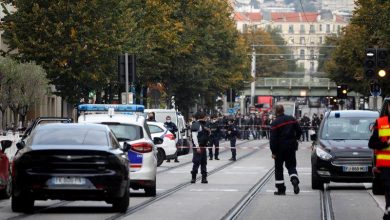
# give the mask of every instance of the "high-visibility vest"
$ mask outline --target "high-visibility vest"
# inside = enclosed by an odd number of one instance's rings
[[[377,118],[378,131],[378,135],[379,137],[382,142],[387,142],[387,141],[390,137],[390,125],[388,120],[388,116],[385,116],[378,119]],[[390,169],[390,145],[389,147],[379,150],[375,150],[376,162],[376,167],[389,167]]]

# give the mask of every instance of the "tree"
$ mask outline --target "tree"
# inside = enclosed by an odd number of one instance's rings
[[[12,51],[17,50],[17,57],[23,61],[34,61],[38,64],[42,65],[47,72],[50,82],[56,86],[59,95],[66,99],[71,103],[76,103],[82,98],[87,98],[90,91],[95,91],[98,95],[109,85],[116,84],[116,57],[121,52],[124,42],[128,39],[131,27],[128,17],[128,0],[122,0],[113,1],[105,0],[75,1],[61,0],[57,1],[43,0],[16,0],[11,1],[18,11],[6,16],[3,24],[5,41]],[[9,2],[4,0],[1,2]]]
[[[330,60],[326,62],[325,67],[331,78],[337,83],[344,83],[348,82],[349,88],[360,93],[368,95],[370,78],[369,80],[364,76],[363,69],[363,63],[365,55],[365,49],[376,46],[380,48],[388,48],[390,45],[390,15],[388,12],[390,9],[390,2],[372,1],[358,0],[356,3],[356,9],[351,20],[351,24],[344,29],[342,35],[337,38],[331,40],[336,47],[333,52]],[[390,88],[386,86],[382,86],[382,94],[386,95],[390,93]],[[388,85],[390,81],[388,77],[380,80],[383,85]]]
[[[287,54],[285,55],[283,55],[283,59],[286,59],[287,65],[287,70],[285,71],[297,71],[298,66],[297,68],[296,60],[292,58],[294,57],[291,48],[285,47],[287,44],[281,34],[281,31],[278,29],[269,27],[265,30],[270,34],[271,38],[276,45],[282,45],[277,47],[279,48],[281,54]],[[289,54],[291,54],[291,56],[287,55]]]
[[[33,104],[38,102],[47,92],[48,85],[45,72],[43,68],[33,63],[20,63],[8,57],[0,57],[0,72],[2,76],[0,87],[1,92],[0,99],[0,105],[3,117],[7,108],[9,108],[13,111],[14,121],[14,128],[15,130],[19,120],[18,115],[22,116],[20,121],[24,122],[26,113]],[[4,129],[5,123],[4,116],[2,122],[2,126]]]

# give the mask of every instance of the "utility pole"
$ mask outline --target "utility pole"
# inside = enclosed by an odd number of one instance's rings
[[[250,102],[251,106],[254,106],[255,87],[256,81],[256,53],[254,45],[253,44],[252,51],[252,56],[251,75],[254,79],[253,83],[252,81],[251,84],[251,98]]]
[[[125,53],[125,81],[126,97],[126,104],[129,104],[129,75],[128,60],[128,53]]]

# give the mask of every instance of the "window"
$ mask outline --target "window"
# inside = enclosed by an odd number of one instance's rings
[[[305,44],[305,38],[304,37],[300,37],[300,43],[301,45]]]
[[[326,33],[330,33],[330,24],[327,24],[326,27]]]
[[[319,27],[319,31],[322,32],[322,24],[320,24]]]
[[[289,25],[289,30],[288,30],[290,34],[293,34],[294,32],[294,25]]]
[[[107,124],[119,141],[130,141],[137,140],[143,138],[143,136],[142,127],[138,126],[139,125],[123,124],[114,124],[107,123]]]
[[[337,33],[340,34],[341,30],[341,28],[339,24],[337,27]]]
[[[305,51],[306,50],[302,49],[300,51],[300,59],[305,59]]]
[[[305,26],[306,25],[302,24],[300,26],[300,33],[303,34],[305,33]]]
[[[323,44],[323,37],[321,37],[323,36],[319,37],[319,43],[322,44]]]
[[[360,118],[349,117],[341,118],[337,118],[329,117],[324,123],[322,132],[321,137],[326,140],[337,140],[341,139],[358,140],[367,140],[371,137],[370,124],[375,123],[375,118],[362,117]]]
[[[281,25],[277,25],[276,29],[279,31],[283,30],[282,29],[282,26]]]
[[[90,130],[85,128],[81,128],[57,127],[58,128],[44,129],[38,130],[33,137],[32,143],[35,145],[49,145],[53,146],[60,145],[84,145],[105,146],[109,146],[108,137],[106,131],[102,130]]]
[[[149,129],[151,133],[151,134],[164,132],[165,131],[161,128],[155,125],[148,125]]]
[[[310,62],[310,71],[314,71],[314,62]]]
[[[310,59],[314,59],[314,50],[310,50]]]
[[[314,25],[310,25],[310,31],[308,32],[312,33],[315,33],[315,26]]]

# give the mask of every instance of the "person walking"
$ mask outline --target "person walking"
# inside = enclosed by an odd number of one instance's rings
[[[301,119],[300,121],[300,125],[302,129],[303,133],[302,137],[302,141],[309,141],[309,134],[308,130],[309,132],[310,123],[310,119],[307,115],[307,113],[304,113],[304,115]]]
[[[274,195],[285,195],[286,189],[284,182],[283,170],[283,166],[284,162],[290,176],[290,180],[293,186],[295,194],[298,194],[300,190],[299,187],[299,181],[298,174],[296,168],[296,152],[298,148],[298,140],[301,138],[302,132],[301,128],[296,120],[293,116],[287,115],[284,114],[284,107],[281,105],[276,105],[275,109],[276,119],[271,123],[270,142],[270,147],[275,164],[275,185],[277,189],[274,193]]]
[[[379,117],[376,121],[374,126],[372,134],[369,140],[368,147],[374,149],[375,159],[375,165],[380,171],[380,179],[383,183],[385,194],[385,202],[386,202],[384,215],[383,218],[385,220],[390,220],[390,158],[388,157],[390,154],[390,129],[389,131],[390,123],[390,105],[388,102],[386,107],[384,105],[384,114]]]
[[[237,138],[239,135],[239,129],[236,124],[235,125],[234,119],[230,119],[232,120],[229,120],[227,128],[227,134],[226,134],[230,142],[230,146],[232,154],[232,157],[228,160],[232,161],[236,161],[236,142]]]
[[[217,120],[217,116],[215,115],[213,115],[210,122],[208,127],[210,128],[211,133],[209,139],[208,152],[209,150],[209,159],[213,161],[213,157],[214,155],[215,156],[215,160],[219,160],[219,145],[220,135],[221,131],[220,124]],[[213,156],[213,151],[213,146],[215,146],[215,153]]]
[[[201,183],[208,183],[207,178],[207,156],[206,149],[209,138],[210,133],[210,129],[206,125],[206,116],[205,112],[197,112],[195,115],[196,121],[193,122],[191,126],[192,139],[193,143],[193,160],[192,158],[193,165],[191,173],[192,175],[191,183],[196,183],[196,176],[198,172],[199,166],[201,167],[201,172],[202,178]]]
[[[177,126],[176,125],[176,124],[171,121],[171,117],[170,116],[166,116],[166,123],[165,121],[164,125],[174,136],[176,139],[176,133],[178,130]],[[176,150],[176,156],[174,160],[174,162],[178,163],[179,162],[177,154],[178,154],[178,150]],[[170,162],[170,159],[167,159],[167,162]]]

